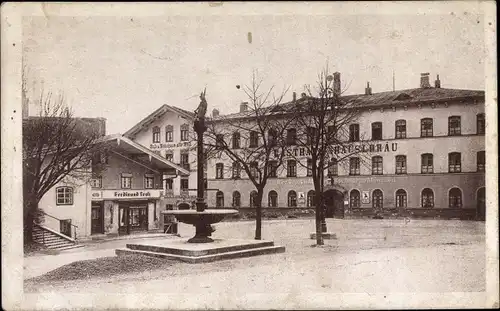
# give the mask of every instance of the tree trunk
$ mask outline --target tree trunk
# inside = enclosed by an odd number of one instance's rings
[[[324,245],[324,242],[322,232],[322,214],[323,204],[322,193],[320,192],[320,188],[318,184],[316,183],[315,182],[316,200],[316,218],[315,216],[316,224],[316,244],[319,245]]]
[[[255,236],[255,240],[261,240],[262,238],[262,205],[263,189],[261,189],[257,191],[257,196],[255,204],[256,208],[256,223]]]
[[[36,200],[28,198],[25,203],[25,207],[24,228],[24,240],[26,244],[30,244],[33,243],[33,229],[38,203]]]

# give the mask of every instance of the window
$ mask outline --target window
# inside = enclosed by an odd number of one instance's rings
[[[56,189],[56,205],[72,205],[73,203],[73,188],[71,187],[59,187],[57,188]]]
[[[277,202],[278,200],[278,196],[276,191],[273,190],[269,192],[268,197],[268,206],[271,207],[276,207],[278,206]]]
[[[189,170],[190,170],[189,157],[189,153],[181,153],[180,158],[181,165],[184,169]]]
[[[130,189],[131,187],[132,179],[132,175],[130,174],[122,174],[121,177],[121,188],[124,189]]]
[[[216,207],[219,208],[224,207],[224,196],[223,192],[219,191],[217,191],[216,196]]]
[[[271,146],[275,146],[277,143],[277,135],[278,137],[276,130],[272,129],[271,128],[268,132],[268,137],[269,145]]]
[[[257,191],[252,191],[250,194],[250,206],[251,208],[255,208],[256,207],[256,203],[257,195],[258,195]]]
[[[217,163],[216,166],[216,179],[223,179],[224,177],[224,167],[223,163]]]
[[[449,208],[461,208],[462,206],[462,193],[460,189],[458,188],[453,188],[449,190]]]
[[[312,159],[307,159],[307,176],[312,176]]]
[[[331,159],[331,160],[328,164],[328,174],[327,172],[328,177],[338,176],[338,163],[336,159]]]
[[[335,142],[335,141],[337,137],[337,127],[332,125],[327,127],[327,142],[331,143]]]
[[[288,129],[287,132],[287,144],[290,145],[295,145],[296,143],[296,137],[297,139],[296,133],[296,129]]]
[[[375,122],[373,123],[372,124],[372,140],[381,140],[382,138],[382,123],[380,122]]]
[[[269,161],[268,164],[269,168],[268,169],[268,176],[274,178],[278,177],[277,176],[277,171],[278,165],[277,161],[271,160],[273,161]]]
[[[187,178],[181,178],[180,190],[183,191],[188,191],[189,187],[189,179]]]
[[[383,194],[381,190],[379,189],[377,189],[373,191],[372,198],[372,207],[375,209],[382,209],[383,207]]]
[[[287,177],[295,177],[297,176],[296,165],[296,161],[294,160],[288,160],[287,163]]]
[[[305,143],[310,144],[315,140],[315,136],[317,131],[317,129],[313,127],[307,127],[306,133],[307,137],[306,136],[307,142]]]
[[[453,153],[449,153],[449,173],[457,173],[461,172],[461,153],[455,152],[451,152]]]
[[[295,191],[292,190],[288,192],[288,207],[297,207],[297,196]]]
[[[307,194],[307,207],[315,207],[315,192],[314,190],[310,190]]]
[[[477,171],[480,172],[484,172],[485,170],[485,151],[480,151],[478,152],[477,153]]]
[[[421,137],[432,137],[433,135],[433,119],[431,118],[424,118],[422,119],[421,120]]]
[[[398,189],[396,192],[396,207],[399,208],[406,208],[407,206],[407,195],[406,191],[402,189]]]
[[[241,205],[241,196],[239,192],[238,191],[234,191],[233,194],[232,206],[235,207],[240,207]]]
[[[398,139],[406,138],[406,121],[404,120],[397,120],[395,123],[395,138]]]
[[[159,143],[160,141],[160,128],[158,126],[154,126],[156,127],[153,127],[152,132],[153,130],[153,143]]]
[[[360,206],[360,193],[358,190],[354,189],[350,191],[350,208],[359,208]]]
[[[165,179],[165,187],[166,189],[164,190],[172,190],[173,188],[173,179],[169,178],[167,179]]]
[[[448,118],[448,135],[450,136],[461,135],[461,117],[459,116],[452,116]]]
[[[349,175],[360,175],[360,160],[358,157],[354,157],[349,159],[350,164],[349,169]]]
[[[421,155],[421,172],[422,174],[433,173],[433,154],[426,153]]]
[[[91,183],[91,187],[94,188],[101,188],[102,186],[102,178],[101,176],[97,176],[97,177],[92,178]]]
[[[217,134],[216,137],[216,147],[219,148],[223,148],[224,146],[224,138],[223,134]]]
[[[144,179],[144,188],[147,189],[153,189],[154,187],[154,176],[145,176]]]
[[[168,151],[165,155],[165,159],[172,162],[173,160],[173,153],[169,152]]]
[[[168,142],[173,142],[173,126],[171,125],[167,125],[165,128],[165,141]]]
[[[181,138],[180,136],[181,141],[188,141],[189,139],[189,126],[188,124],[185,124],[181,125],[181,133],[180,131],[181,136]]]
[[[240,147],[240,136],[239,132],[234,132],[232,136],[232,148],[235,149],[239,149]]]
[[[360,139],[359,128],[359,124],[351,124],[349,127],[349,141],[353,142],[361,140]]]
[[[249,140],[249,147],[252,148],[257,147],[259,142],[259,137],[258,132],[254,131],[250,131]]]
[[[433,190],[429,188],[426,188],[422,190],[421,197],[421,204],[423,208],[433,208],[434,206],[434,197]]]
[[[240,174],[241,170],[240,163],[238,162],[233,162],[232,171],[232,178],[237,179],[241,177]]]
[[[483,113],[481,113],[476,116],[477,121],[477,134],[485,134],[485,116]]]
[[[405,174],[407,173],[406,156],[402,155],[398,155],[397,157],[396,155],[396,174]]]
[[[383,158],[380,156],[376,156],[372,157],[372,174],[375,175],[382,175],[383,173]]]
[[[250,168],[250,173],[252,177],[253,175],[253,177],[258,179],[259,177],[258,164],[257,162],[254,162],[250,163],[249,168]]]

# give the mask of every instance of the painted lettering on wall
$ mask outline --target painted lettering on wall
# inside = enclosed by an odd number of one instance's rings
[[[353,144],[342,146],[336,146],[333,148],[335,154],[346,154],[367,153],[371,153],[378,152],[376,153],[385,152],[393,152],[397,151],[397,143],[391,143],[385,142],[387,143],[380,143],[374,144],[370,143],[362,144]]]
[[[150,149],[169,149],[183,147],[190,147],[192,143],[188,142],[180,142],[178,143],[154,143],[150,144]]]
[[[151,197],[151,193],[149,192],[140,191],[132,192],[120,191],[122,192],[115,191],[114,193],[114,197]]]

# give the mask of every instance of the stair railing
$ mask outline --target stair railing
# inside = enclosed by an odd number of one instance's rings
[[[71,223],[69,224],[73,227],[72,228],[70,235],[72,236],[69,236],[75,240],[77,239],[77,229],[79,227]],[[62,220],[43,211],[41,211],[44,215],[56,220],[59,221],[59,229],[63,221],[64,220]],[[42,230],[43,234],[43,240],[45,244],[45,232],[46,231]],[[59,230],[60,233],[60,228]]]

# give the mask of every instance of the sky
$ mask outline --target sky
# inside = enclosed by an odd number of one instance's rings
[[[431,84],[439,73],[442,88],[451,88],[484,90],[484,22],[482,16],[467,12],[456,11],[445,14],[367,15],[265,15],[180,15],[115,17],[111,16],[46,17],[40,16],[23,18],[23,58],[32,97],[42,91],[63,94],[77,116],[107,118],[107,134],[123,133],[163,104],[194,110],[199,103],[199,93],[206,87],[209,113],[215,107],[223,114],[237,112],[241,102],[247,100],[245,94],[235,85],[249,85],[254,70],[263,81],[263,89],[274,86],[277,95],[288,86],[290,90],[284,99],[291,100],[294,91],[299,94],[304,91],[304,85],[315,86],[319,72],[328,64],[330,71],[338,71],[346,94],[363,93],[368,80],[374,93],[392,90],[394,72],[396,90],[419,87],[420,73],[430,72]]]

